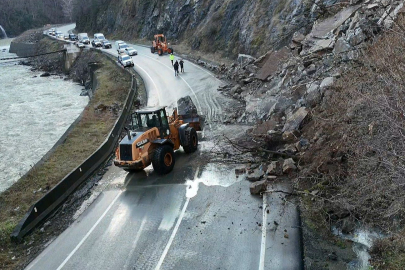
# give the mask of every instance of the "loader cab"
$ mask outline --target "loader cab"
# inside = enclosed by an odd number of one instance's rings
[[[158,107],[156,108],[147,108],[139,110],[132,114],[132,123],[131,130],[138,131],[142,131],[144,132],[154,127],[159,128],[160,137],[163,138],[167,137],[170,133],[169,125],[165,107]]]

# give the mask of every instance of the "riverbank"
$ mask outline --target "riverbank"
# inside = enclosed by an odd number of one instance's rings
[[[92,88],[92,98],[81,115],[81,119],[70,131],[64,142],[56,147],[46,160],[40,165],[35,167],[16,183],[0,195],[0,206],[2,210],[0,214],[0,269],[11,269],[23,264],[27,256],[27,250],[40,246],[44,237],[40,232],[36,232],[26,237],[24,243],[16,244],[10,242],[10,236],[11,232],[32,204],[40,198],[66,175],[80,164],[101,145],[113,126],[121,110],[131,86],[131,76],[125,71],[116,65],[115,62],[98,52],[92,51],[83,51],[79,58],[86,61],[77,61],[70,71],[69,77],[78,80],[76,74],[82,73],[81,71],[86,70],[86,76],[87,87]],[[97,62],[97,70],[89,71],[88,61]],[[94,74],[93,79],[90,82],[90,74]],[[36,63],[36,68],[41,66]]]
[[[2,89],[0,96],[2,103],[0,110],[0,121],[2,125],[3,131],[0,135],[0,141],[4,142],[1,147],[0,156],[0,193],[9,187],[23,175],[46,154],[82,112],[88,102],[88,98],[80,95],[82,88],[79,84],[58,75],[46,77],[41,77],[42,71],[32,71],[30,66],[17,65],[18,61],[10,63],[1,63],[0,81],[2,82]],[[4,40],[0,44],[0,58],[14,57],[17,55],[8,53],[9,39],[8,44]]]

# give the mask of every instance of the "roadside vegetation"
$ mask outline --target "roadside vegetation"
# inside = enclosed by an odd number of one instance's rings
[[[402,17],[393,29],[381,36],[365,51],[352,68],[347,70],[333,86],[333,96],[328,98],[325,106],[317,106],[312,112],[312,121],[303,130],[304,136],[313,141],[314,146],[306,154],[300,164],[304,168],[297,184],[300,189],[307,192],[309,196],[303,200],[304,215],[315,230],[322,229],[330,230],[331,226],[335,225],[347,233],[352,233],[355,227],[359,225],[376,230],[389,237],[374,243],[372,264],[375,269],[405,269],[405,231],[401,229],[405,224],[405,99],[405,50],[403,43],[405,36],[405,21]]]
[[[32,204],[42,197],[45,193],[56,185],[59,181],[80,164],[101,145],[112,128],[124,103],[131,85],[131,78],[124,70],[120,68],[110,59],[96,52],[90,51],[84,51],[70,72],[73,79],[88,86],[96,84],[97,88],[92,94],[92,98],[82,114],[80,119],[67,136],[63,143],[55,147],[53,151],[43,163],[33,168],[22,178],[7,190],[0,195],[0,269],[13,269],[22,263],[36,236],[27,237],[25,244],[15,244],[10,242],[10,234]],[[95,73],[95,83],[89,82],[89,62],[96,62],[99,67]],[[51,41],[50,45],[54,46]]]

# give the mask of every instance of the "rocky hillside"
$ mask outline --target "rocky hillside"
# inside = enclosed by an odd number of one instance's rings
[[[89,1],[85,4],[78,0],[74,13],[78,31],[89,32],[103,32],[108,35],[129,40],[140,39],[152,40],[154,34],[163,33],[174,43],[182,43],[192,48],[207,52],[220,52],[225,56],[235,58],[239,53],[250,54],[256,56],[263,54],[271,48],[279,48],[289,43],[294,32],[298,31],[305,34],[311,27],[313,21],[322,15],[322,10],[310,0],[258,0],[254,1],[236,0],[176,0],[164,1],[154,0],[150,1],[134,0],[99,0]],[[324,0],[323,6],[327,7],[335,4],[340,0]]]
[[[363,269],[405,269],[405,235],[404,188],[405,180],[404,115],[405,89],[403,64],[405,60],[403,46],[405,23],[403,2],[371,0],[362,2],[356,1],[346,2],[332,8],[312,25],[310,31],[304,35],[300,32],[294,33],[288,46],[276,51],[270,51],[259,58],[241,56],[237,64],[216,66],[200,61],[198,63],[217,72],[218,76],[230,84],[217,89],[224,94],[245,103],[245,110],[237,111],[227,119],[225,123],[247,123],[255,126],[242,138],[233,143],[245,152],[258,153],[259,164],[246,168],[251,185],[251,192],[258,192],[270,187],[288,175],[295,190],[292,194],[300,198],[306,269],[350,269],[351,264]],[[355,239],[365,251],[369,250],[372,256],[370,261],[360,257],[355,260],[348,252],[354,241],[344,239]],[[362,242],[355,236],[367,229],[381,234]],[[336,237],[332,232],[341,234],[343,238]]]

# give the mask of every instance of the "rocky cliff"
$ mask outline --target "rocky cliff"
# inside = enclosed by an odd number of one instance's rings
[[[271,48],[279,48],[288,43],[294,32],[298,31],[305,34],[311,29],[312,22],[322,14],[322,10],[310,0],[257,0],[253,1],[237,0],[176,0],[164,1],[154,0],[150,1],[132,0],[95,0],[84,4],[80,1],[74,12],[78,30],[88,32],[95,32],[102,31],[106,34],[125,39],[142,39],[151,40],[156,33],[165,33],[171,42],[184,44],[194,49],[209,52],[221,52],[224,56],[233,57],[240,53],[249,54],[256,56],[262,55]],[[324,0],[323,6],[331,6],[340,0]]]

